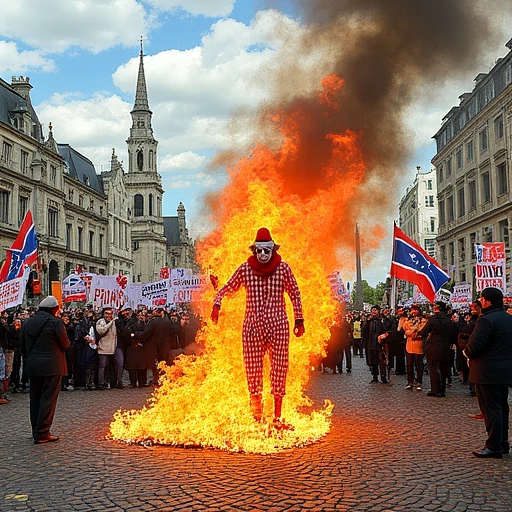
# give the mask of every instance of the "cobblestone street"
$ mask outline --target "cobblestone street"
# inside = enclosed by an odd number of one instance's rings
[[[319,405],[328,397],[335,402],[331,432],[321,441],[308,447],[265,456],[228,453],[216,450],[134,446],[108,441],[104,437],[114,412],[119,408],[141,408],[152,388],[89,392],[79,391],[61,393],[52,432],[61,436],[60,442],[43,445],[33,445],[28,418],[28,394],[9,395],[11,402],[0,409],[1,511],[196,511],[268,511],[301,510],[324,511],[490,511],[511,512],[512,457],[508,454],[501,460],[475,458],[470,451],[483,446],[485,435],[483,422],[469,418],[467,414],[477,412],[476,398],[471,398],[456,376],[446,398],[426,397],[427,381],[422,392],[404,390],[405,376],[392,376],[390,385],[370,384],[371,376],[362,358],[355,358],[352,374],[314,374],[310,383],[310,394]]]

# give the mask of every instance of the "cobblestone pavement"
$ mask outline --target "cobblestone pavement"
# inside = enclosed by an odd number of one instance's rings
[[[90,392],[78,391],[61,393],[52,431],[62,437],[58,443],[34,445],[31,438],[28,417],[28,394],[10,395],[11,403],[0,406],[0,511],[21,511],[209,511],[388,511],[512,511],[512,456],[506,455],[502,460],[474,458],[470,451],[483,446],[485,435],[483,422],[469,418],[468,413],[478,412],[475,398],[469,397],[456,376],[446,398],[427,397],[425,392],[405,391],[405,376],[392,376],[392,385],[370,384],[371,377],[363,359],[356,357],[352,374],[313,374],[309,393],[320,405],[327,396],[335,402],[332,431],[321,441],[308,447],[265,456],[227,453],[215,450],[132,446],[105,440],[104,436],[114,412],[119,408],[140,408],[149,394],[148,388]]]

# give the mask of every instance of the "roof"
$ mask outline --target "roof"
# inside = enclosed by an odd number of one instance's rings
[[[164,229],[164,235],[167,239],[167,245],[170,246],[177,245],[181,245],[180,239],[179,224],[177,215],[170,217],[163,217]]]
[[[0,122],[2,122],[13,127],[13,120],[15,111],[19,113],[28,110],[31,116],[33,124],[33,133],[30,135],[40,141],[42,140],[42,128],[36,113],[32,105],[28,102],[19,94],[6,82],[0,78]]]
[[[64,159],[68,167],[69,172],[69,176],[79,181],[84,185],[88,186],[100,194],[104,194],[103,181],[101,177],[97,175],[94,166],[92,162],[69,145],[67,144],[57,144],[59,152]]]

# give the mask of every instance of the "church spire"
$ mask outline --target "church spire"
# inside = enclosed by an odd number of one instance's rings
[[[149,107],[147,91],[144,70],[143,55],[143,46],[142,37],[141,35],[140,44],[140,56],[139,67],[136,90],[134,106],[132,112],[137,111],[149,111],[150,113]]]

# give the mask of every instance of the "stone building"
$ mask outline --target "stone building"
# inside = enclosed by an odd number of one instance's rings
[[[127,141],[129,158],[128,169],[126,173],[113,150],[109,170],[97,175],[93,162],[66,143],[56,143],[51,125],[46,138],[30,99],[31,84],[28,77],[13,78],[11,85],[0,79],[0,263],[4,258],[6,249],[12,245],[27,209],[31,209],[39,242],[39,261],[44,294],[51,292],[51,281],[60,281],[79,265],[85,271],[110,275],[120,273],[130,275],[130,281],[149,282],[159,278],[160,268],[170,266],[191,266],[193,262],[193,244],[186,229],[185,209],[180,202],[177,217],[163,218],[162,213],[162,197],[164,192],[157,169],[157,142],[153,136],[143,65],[143,53],[141,48],[134,107],[131,113],[132,123]]]
[[[452,108],[443,119],[443,125],[434,136],[437,144],[437,152],[432,161],[437,173],[439,217],[439,231],[437,239],[439,250],[438,261],[446,268],[455,268],[455,282],[469,282],[475,288],[475,243],[488,242],[505,242],[507,261],[507,283],[511,282],[511,273],[509,227],[512,220],[511,161],[512,139],[512,51],[503,58],[499,58],[489,73],[481,73],[476,77],[474,91],[460,95],[460,104]],[[512,50],[512,39],[505,45]]]

